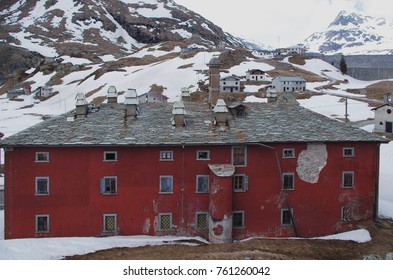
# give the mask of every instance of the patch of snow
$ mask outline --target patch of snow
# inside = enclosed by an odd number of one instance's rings
[[[260,98],[253,96],[248,96],[246,97],[244,102],[249,103],[255,102],[258,103],[267,103],[267,98]]]
[[[62,63],[71,63],[75,65],[89,64],[92,63],[90,60],[82,58],[79,58],[67,56],[61,56],[60,58],[64,60]]]
[[[179,34],[182,38],[190,38],[192,37],[192,33],[189,32],[183,29],[177,29],[175,30],[171,30],[171,32],[175,34],[175,33]]]
[[[353,241],[359,243],[364,243],[370,241],[371,241],[371,237],[369,231],[365,229],[359,229],[353,231],[345,232],[333,235],[326,236],[314,238],[316,239],[329,240],[340,240]]]

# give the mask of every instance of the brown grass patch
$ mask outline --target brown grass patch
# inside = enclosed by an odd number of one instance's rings
[[[304,65],[306,64],[305,60],[309,58],[308,57],[300,55],[297,55],[289,57],[289,62],[295,64],[300,65]]]
[[[100,91],[100,90],[106,86],[106,84],[103,85],[95,89],[88,92],[88,93],[84,96],[89,97]]]
[[[91,102],[92,104],[99,105],[103,103],[107,98],[106,96],[98,96],[100,97],[95,97]]]
[[[195,63],[192,63],[184,65],[178,67],[177,69],[182,69],[191,68],[194,64]]]
[[[371,85],[367,87],[364,89],[354,89],[346,90],[349,92],[359,94],[365,94],[368,98],[372,99],[383,100],[383,97],[388,93],[392,93],[393,91],[393,82],[391,81],[383,81]]]

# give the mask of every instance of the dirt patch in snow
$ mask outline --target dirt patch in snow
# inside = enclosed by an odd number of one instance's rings
[[[195,243],[196,246],[182,245],[173,245],[149,246],[134,248],[117,248],[99,251],[84,255],[70,256],[65,259],[82,260],[159,260],[175,259],[192,260],[225,259],[229,260],[254,259],[287,260],[352,260],[363,259],[366,255],[376,254],[380,256],[384,259],[387,253],[393,252],[393,221],[386,220],[382,220],[377,222],[369,221],[362,224],[362,227],[367,229],[370,233],[372,240],[364,243],[357,243],[353,241],[309,239],[266,239],[262,238],[230,244],[201,244]],[[185,240],[185,242],[194,242],[196,241]]]

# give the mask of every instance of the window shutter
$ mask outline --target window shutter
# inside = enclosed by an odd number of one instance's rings
[[[247,191],[248,190],[249,180],[248,176],[245,175],[244,178],[244,191]]]
[[[100,192],[101,194],[105,193],[105,178],[101,178],[100,181]]]

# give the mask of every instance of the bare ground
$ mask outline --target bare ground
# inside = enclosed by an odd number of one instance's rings
[[[221,259],[232,260],[243,259],[278,260],[354,260],[363,259],[365,256],[374,254],[378,255],[384,259],[387,253],[393,252],[393,221],[385,220],[381,220],[376,222],[370,221],[363,223],[362,227],[367,229],[370,233],[372,240],[365,243],[357,243],[352,241],[303,239],[267,239],[263,238],[229,244],[200,244],[196,246],[182,245],[174,245],[148,246],[133,248],[117,248],[99,251],[84,255],[79,255],[67,257],[66,259],[79,260],[167,260],[171,259],[190,260],[216,260]],[[183,241],[188,243],[193,241],[187,240]]]

